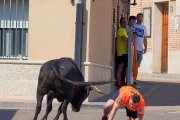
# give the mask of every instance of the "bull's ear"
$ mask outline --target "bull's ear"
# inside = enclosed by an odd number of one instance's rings
[[[88,86],[86,87],[87,95],[89,95],[89,93],[93,90],[91,86]]]
[[[94,89],[90,86],[87,86],[87,91],[90,92]]]

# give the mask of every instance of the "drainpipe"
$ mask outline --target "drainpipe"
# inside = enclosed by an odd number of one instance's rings
[[[128,10],[127,15],[127,19],[130,15],[130,6],[131,2],[130,4],[131,0],[128,0],[128,6],[127,4],[128,9],[126,10]]]
[[[128,34],[128,61],[127,76],[127,83],[128,85],[132,85],[134,80],[132,73],[132,69],[133,59],[134,48],[133,47],[133,30],[131,29]],[[127,15],[129,18],[130,14],[130,5],[135,5],[133,6],[137,5],[136,0],[133,1],[135,2],[131,3],[129,2],[132,0],[129,0],[128,9],[128,15]]]
[[[132,46],[133,32],[131,29],[128,34],[128,61],[127,76],[127,85],[129,85],[133,84],[132,75]],[[130,8],[131,2],[130,4],[131,0],[129,0],[128,7],[127,20],[130,15]]]
[[[134,52],[133,45],[133,31],[134,30],[130,29],[128,35],[128,61],[127,76],[127,85],[132,85],[134,80],[133,81],[132,72],[133,56],[133,50]]]
[[[79,0],[78,4],[77,2],[76,15],[76,26],[75,41],[75,56],[74,54],[75,58],[74,59],[76,63],[79,68],[80,69],[81,69],[82,53],[82,49],[83,33],[83,21],[84,5],[84,0]]]

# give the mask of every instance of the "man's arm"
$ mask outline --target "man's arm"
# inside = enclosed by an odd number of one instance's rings
[[[138,114],[137,118],[134,120],[143,120],[143,116],[145,115],[142,114]]]
[[[113,120],[116,113],[119,107],[119,105],[115,102],[111,111],[109,115],[108,120]]]
[[[121,35],[121,40],[125,42],[128,42],[128,38],[123,35],[122,37]]]
[[[144,48],[143,53],[146,53],[147,51],[147,38],[148,37],[144,36]]]

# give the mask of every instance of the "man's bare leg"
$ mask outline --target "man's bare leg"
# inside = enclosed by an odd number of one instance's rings
[[[129,117],[129,120],[136,120],[133,118]]]
[[[114,104],[114,100],[111,99],[109,99],[104,107],[104,111],[103,112],[104,112],[104,114],[102,120],[105,120],[105,118],[108,118],[108,116],[110,112],[112,109]],[[104,119],[103,119],[104,118]]]

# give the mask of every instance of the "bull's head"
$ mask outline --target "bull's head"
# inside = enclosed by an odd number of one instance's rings
[[[76,112],[79,112],[83,102],[88,96],[90,92],[90,91],[89,87],[81,87],[79,90],[78,94],[75,95],[77,96],[74,96],[73,100],[71,102],[72,106],[72,110]]]
[[[101,81],[97,82],[81,82],[75,85],[78,85],[80,89],[79,88],[79,92],[76,93],[78,93],[74,98],[71,103],[72,105],[72,110],[76,112],[79,112],[83,102],[89,95],[89,94],[93,89],[96,93],[97,92],[104,95],[106,94],[104,93],[96,87],[93,85],[100,85],[107,84],[112,82],[116,82],[114,81]]]

